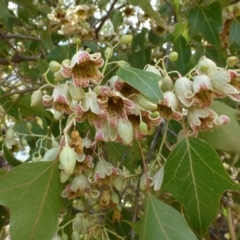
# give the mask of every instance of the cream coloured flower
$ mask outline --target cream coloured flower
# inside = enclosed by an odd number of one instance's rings
[[[190,126],[192,130],[190,133],[190,135],[195,136],[197,136],[198,132],[201,131],[206,131],[211,130],[215,127],[217,127],[221,126],[230,122],[230,119],[225,115],[221,115],[219,116],[216,112],[209,108],[205,108],[191,107],[188,112],[187,119]]]
[[[193,104],[193,99],[194,95],[193,88],[193,84],[188,78],[184,77],[181,77],[177,79],[174,85],[174,90],[177,96],[180,101],[184,106],[189,107]]]
[[[236,76],[238,76],[235,72],[226,70],[224,69],[219,69],[219,70],[214,72],[210,77],[214,88],[215,89],[219,92],[224,94],[228,96],[234,100],[240,102],[240,79]]]
[[[87,87],[89,84],[90,81],[94,84],[98,84],[103,78],[103,74],[102,76],[101,72],[97,69],[103,66],[104,61],[102,58],[100,53],[89,54],[87,51],[84,51],[80,50],[72,57],[71,62],[68,66],[68,64],[63,64],[63,66],[62,75],[66,77],[71,77],[73,78],[73,82],[75,86]]]
[[[174,93],[170,91],[166,91],[168,92],[164,92],[163,95],[164,99],[159,101],[158,108],[158,110],[160,114],[160,116],[168,120],[169,120],[172,118],[177,121],[181,119],[183,115],[182,114],[179,108],[179,102],[175,94],[176,93]]]

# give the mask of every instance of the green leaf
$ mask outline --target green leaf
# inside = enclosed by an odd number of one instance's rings
[[[170,192],[176,200],[177,199],[183,205],[186,213],[186,216],[193,230],[200,236],[204,236],[209,226],[216,216],[218,209],[221,195],[228,190],[240,190],[240,186],[233,182],[223,167],[220,159],[215,151],[208,143],[196,138],[190,138],[181,140],[170,154],[166,162],[164,169],[164,177],[161,192]]]
[[[240,45],[240,41],[239,34],[238,34],[240,30],[240,17],[239,17],[235,19],[234,19],[232,23],[231,23],[229,36],[230,40],[230,42],[234,42]]]
[[[29,95],[27,95],[22,97],[17,101],[15,102],[15,106],[17,106],[20,110],[23,116],[25,117],[34,115],[48,117],[46,118],[51,118],[51,114],[42,106],[36,106],[32,107],[31,104],[31,96]]]
[[[123,21],[122,12],[120,10],[116,9],[113,13],[111,17],[111,18],[113,25],[115,31],[117,31],[117,29],[119,26]]]
[[[1,231],[1,230],[7,222],[9,218],[9,212],[2,206],[0,206],[0,233]]]
[[[240,153],[240,144],[239,140],[240,132],[240,127],[238,121],[238,116],[240,112],[237,110],[230,107],[224,103],[218,101],[214,101],[213,105],[211,107],[217,114],[222,115],[227,115],[230,119],[230,123],[229,123],[218,128],[214,128],[214,130],[210,132],[205,132],[199,133],[198,137],[206,141],[214,147],[215,149],[230,152],[236,153]]]
[[[213,45],[217,47],[220,47],[220,42],[219,33],[221,29],[222,25],[221,14],[222,14],[221,9],[221,5],[220,1],[216,1],[211,4],[207,6],[203,6],[197,5],[196,6],[189,14],[188,23],[189,21],[189,33],[191,37],[193,37],[201,32],[203,36],[205,40],[206,40]]]
[[[119,78],[120,78],[139,91],[147,97],[154,103],[157,103],[161,98],[162,100],[163,96],[158,84],[158,82],[161,78],[160,76],[151,72],[149,72],[125,66],[121,66],[116,73]]]
[[[7,93],[1,88],[0,89],[0,103],[5,111],[6,113],[7,114],[12,116],[18,120],[19,118],[19,114],[18,110],[14,105],[11,98],[9,97],[5,97],[3,96]]]
[[[184,217],[180,213],[170,206],[162,202],[153,196],[154,195],[147,194],[146,195],[144,207],[144,214],[141,220],[136,224],[138,225],[133,226],[140,237],[140,240],[150,239],[153,240],[160,240],[158,239],[165,240],[175,239],[182,240],[198,240],[194,234],[188,225],[188,224]]]
[[[43,44],[47,50],[53,50],[54,48],[53,41],[52,43],[51,33],[49,31],[45,30],[44,29],[41,33],[41,37],[40,37],[43,43]]]
[[[59,173],[58,164],[55,160],[51,162],[28,163],[18,166],[0,178],[0,204],[6,206],[10,209],[10,230],[11,240],[23,240],[50,239],[53,237],[56,230],[59,218],[59,212],[62,206],[61,189],[61,185],[59,179]]]
[[[175,51],[178,53],[178,57],[177,61],[168,63],[172,66],[174,66],[174,69],[178,69],[179,72],[183,74],[187,64],[188,63],[191,56],[191,48],[187,45],[186,41],[183,36],[179,36],[174,42],[173,51]]]
[[[154,18],[158,25],[162,27],[164,30],[164,24],[161,18],[160,17],[160,16],[152,7],[149,0],[127,0],[127,2],[135,6],[139,6],[143,11],[153,18]]]
[[[18,160],[11,154],[9,150],[5,145],[4,143],[3,150],[4,156],[6,160],[10,165],[15,166],[22,164],[22,162]]]

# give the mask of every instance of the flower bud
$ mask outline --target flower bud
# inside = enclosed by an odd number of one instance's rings
[[[146,123],[142,121],[141,123],[140,121],[139,128],[140,132],[145,135],[148,133],[148,127]]]
[[[64,114],[65,113],[62,113],[58,111],[54,111],[54,112],[53,116],[56,121],[59,121],[61,118],[62,120],[62,118]]]
[[[120,43],[124,45],[128,45],[131,44],[133,37],[132,35],[123,35],[120,39]]]
[[[69,178],[71,175],[67,174],[65,171],[61,170],[60,173],[60,181],[61,183],[65,183]]]
[[[124,122],[126,121],[124,121],[120,118],[118,122],[117,129],[117,131],[124,144],[128,145],[129,143],[130,145],[133,139],[133,127],[131,122],[129,121]]]
[[[178,53],[174,51],[170,53],[168,57],[169,57],[169,60],[173,62],[177,60],[178,58]]]
[[[136,103],[142,108],[146,110],[152,111],[157,109],[157,104],[153,103],[146,97],[142,94],[138,94],[136,99]]]
[[[105,58],[111,58],[113,55],[113,49],[109,47],[108,46],[105,50],[105,54],[104,52],[105,56]]]
[[[111,195],[111,202],[116,205],[118,205],[120,201],[119,198],[118,194],[116,192],[112,192]]]
[[[113,184],[115,188],[119,191],[121,191],[123,187],[123,181],[122,177],[118,176],[118,177],[113,179]]]
[[[22,138],[21,141],[22,146],[27,146],[28,144],[27,140],[24,138]]]
[[[59,157],[61,168],[62,169],[68,174],[71,175],[73,173],[76,163],[76,154],[74,150],[68,146],[64,146],[60,153]]]
[[[163,92],[172,91],[174,87],[172,79],[168,76],[170,75],[165,75],[162,81],[162,84],[161,88]]]
[[[6,136],[5,134],[6,139],[10,139],[14,138],[14,136],[16,132],[13,128],[9,128],[6,133]]]
[[[232,57],[228,57],[226,61],[226,63],[229,67],[233,67],[237,64],[238,60],[235,56],[230,56]]]
[[[61,235],[62,239],[63,240],[68,240],[68,235],[66,233],[62,233],[62,237]]]
[[[42,91],[40,90],[38,90],[34,92],[31,96],[31,106],[37,106],[41,104],[42,102]]]
[[[60,65],[59,63],[55,61],[51,61],[49,64],[49,70],[54,73],[58,71],[58,69],[59,71],[61,67],[61,63]]]
[[[74,45],[75,43],[78,47],[81,43],[81,42],[80,38],[76,38],[78,37],[74,38],[74,41],[73,39]]]
[[[32,128],[32,124],[29,122],[26,123],[26,127],[30,132]]]
[[[73,230],[77,232],[77,233],[81,233],[83,225],[83,216],[80,214],[78,214],[74,219],[72,223],[72,226]]]
[[[69,88],[69,93],[72,99],[79,101],[84,97],[84,91],[81,87],[77,87],[73,85],[72,84]]]
[[[79,240],[80,238],[80,236],[78,232],[74,231],[72,233],[72,240]]]
[[[158,111],[154,111],[151,115],[151,118],[156,118],[160,116],[160,113]]]
[[[200,72],[200,73],[208,75],[209,74],[211,74],[217,70],[217,66],[211,59],[207,58],[205,56],[201,58],[197,66],[197,67]]]

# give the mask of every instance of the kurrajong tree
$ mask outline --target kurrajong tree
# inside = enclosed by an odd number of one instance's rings
[[[0,113],[1,117],[0,222],[0,238],[4,239],[9,235],[12,240],[125,239],[163,240],[226,239],[239,239],[239,209],[240,193],[239,178],[240,130],[239,121],[240,83],[240,67],[238,63],[240,47],[240,5],[238,1],[224,0],[203,0],[195,1],[161,0],[157,1],[139,0],[46,1],[0,0]]]

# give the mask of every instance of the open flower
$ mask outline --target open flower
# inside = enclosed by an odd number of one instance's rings
[[[219,97],[224,97],[225,95],[220,93],[215,90],[214,89],[212,83],[210,79],[207,75],[203,74],[202,74],[195,77],[193,83],[194,99],[194,104],[198,104],[199,107],[202,108],[211,106],[214,98]]]
[[[191,107],[188,112],[187,119],[190,126],[192,130],[192,132],[190,132],[190,135],[195,136],[197,136],[198,132],[201,131],[205,131],[212,130],[215,126],[218,127],[223,125],[229,123],[230,119],[225,115],[220,115],[219,117],[216,112],[209,108],[203,108]]]
[[[210,77],[214,88],[215,89],[219,92],[224,94],[228,96],[234,100],[240,102],[240,80],[235,72],[226,70],[224,69],[219,69],[219,70],[214,72]]]
[[[105,86],[101,86],[99,89],[100,92],[98,96],[98,101],[100,108],[104,113],[105,111],[105,116],[110,126],[114,127],[116,128],[118,124],[119,119],[121,119],[126,122],[128,118],[127,119],[127,114],[133,109],[134,109],[135,105],[132,101],[127,98],[124,97],[120,92],[111,90],[110,88]]]
[[[53,109],[54,109],[61,113],[65,112],[68,114],[72,113],[73,112],[70,107],[71,99],[69,92],[69,86],[66,84],[60,84],[56,86],[53,91],[52,96],[46,95],[43,96],[43,105],[47,107],[50,107],[52,104]]]
[[[78,174],[80,175],[76,175],[70,184],[68,184],[62,192],[61,194],[63,198],[74,199],[86,193],[95,198],[99,196],[100,194],[98,190],[91,191],[91,187],[87,177],[83,174]]]
[[[163,95],[164,99],[159,101],[158,108],[158,110],[161,116],[166,119],[169,120],[173,118],[175,120],[179,121],[182,117],[183,116],[179,109],[179,102],[175,94],[176,93],[174,93],[170,91],[166,91],[168,92],[164,92]]]
[[[102,159],[100,160],[99,160],[95,167],[94,180],[93,182],[98,183],[99,186],[106,185],[111,186],[113,183],[113,179],[118,177],[121,176],[121,172],[122,173],[120,169],[115,167],[110,163],[103,159]]]
[[[80,50],[72,57],[71,62],[68,66],[68,64],[63,64],[63,66],[62,75],[66,77],[67,78],[72,76],[74,85],[77,86],[86,87],[88,86],[90,81],[95,84],[98,84],[103,78],[103,74],[102,76],[101,72],[97,69],[103,66],[104,61],[102,58],[100,53],[89,54],[87,51],[84,51]]]

